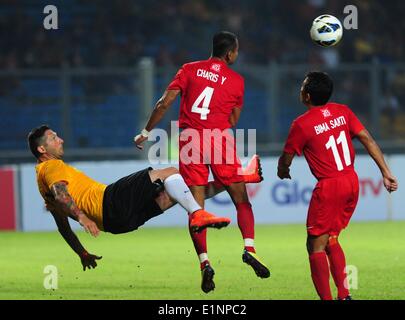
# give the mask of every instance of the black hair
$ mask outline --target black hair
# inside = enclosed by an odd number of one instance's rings
[[[44,141],[43,140],[45,132],[51,128],[47,125],[42,125],[40,126],[35,128],[31,130],[31,131],[28,135],[28,144],[30,149],[32,153],[37,159],[39,158],[41,154],[37,149]]]
[[[237,45],[237,36],[234,34],[230,32],[226,31],[222,31],[217,33],[213,36],[212,49],[212,56],[215,57],[221,58],[225,56],[229,51],[235,50],[235,49]]]
[[[310,94],[311,104],[315,106],[325,105],[329,100],[333,92],[333,81],[327,73],[323,72],[309,72],[306,76],[307,80],[308,79],[303,89],[305,94]]]

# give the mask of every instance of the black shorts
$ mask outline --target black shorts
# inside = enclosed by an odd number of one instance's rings
[[[105,191],[103,201],[103,221],[104,231],[116,234],[129,232],[135,230],[147,221],[163,212],[155,201],[158,192],[162,190],[162,185],[150,180],[149,172],[153,168],[147,168],[120,179],[114,183],[108,185]]]

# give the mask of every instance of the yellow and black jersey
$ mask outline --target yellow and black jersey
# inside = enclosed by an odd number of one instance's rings
[[[103,225],[103,199],[105,190],[107,186],[92,179],[79,170],[65,163],[61,160],[52,159],[42,162],[36,166],[37,183],[40,192],[45,201],[50,196],[52,185],[58,182],[63,181],[67,183],[67,188],[69,193],[80,210],[96,223],[100,230],[104,230]]]

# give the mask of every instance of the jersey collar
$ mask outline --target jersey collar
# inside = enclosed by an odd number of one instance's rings
[[[219,63],[225,65],[227,65],[227,63],[221,59],[217,57],[210,57],[209,61],[211,61]]]

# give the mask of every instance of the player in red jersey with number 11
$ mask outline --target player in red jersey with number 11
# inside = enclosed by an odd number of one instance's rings
[[[351,138],[356,137],[362,143],[381,171],[384,185],[388,192],[397,191],[398,184],[396,179],[391,173],[385,161],[381,150],[356,116],[347,106],[335,103],[327,103],[333,91],[333,82],[326,73],[318,72],[310,72],[306,77],[301,88],[301,101],[308,107],[308,111],[293,121],[282,155],[279,160],[278,169],[278,175],[281,179],[290,178],[289,169],[295,154],[299,156],[304,154],[312,173],[318,180],[309,205],[307,221],[307,245],[312,279],[317,292],[321,299],[326,300],[332,299],[329,283],[329,271],[332,275],[338,292],[338,300],[351,300],[345,271],[346,263],[344,253],[338,241],[338,237],[341,231],[347,226],[356,206],[359,194],[359,184],[357,175],[354,169],[355,153]]]
[[[148,132],[153,129],[176,98],[181,93],[179,126],[182,130],[179,139],[179,168],[180,172],[200,206],[204,207],[204,196],[210,169],[216,181],[225,187],[232,199],[237,211],[238,224],[244,240],[244,251],[242,255],[242,260],[253,268],[257,276],[264,278],[271,276],[269,270],[259,259],[256,254],[254,244],[254,216],[246,189],[245,182],[260,182],[260,177],[256,169],[259,167],[258,158],[253,158],[253,175],[243,175],[236,151],[234,138],[229,132],[229,128],[234,127],[239,119],[243,105],[244,87],[244,80],[240,75],[228,67],[236,61],[238,54],[239,44],[236,36],[229,32],[223,31],[214,35],[213,42],[212,55],[210,59],[188,63],[181,67],[156,106],[144,130],[135,139],[136,146],[141,147],[142,142],[146,140]],[[209,262],[207,253],[206,230],[189,230],[197,253],[199,257],[202,274],[202,290],[207,293],[216,287],[213,281],[214,271]],[[190,222],[195,218],[190,213]],[[192,231],[200,231],[198,234]]]

